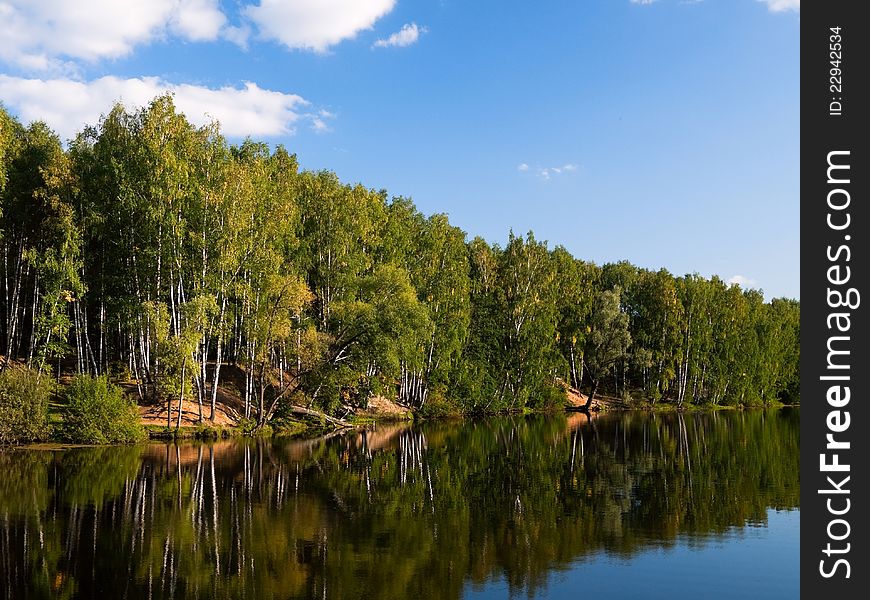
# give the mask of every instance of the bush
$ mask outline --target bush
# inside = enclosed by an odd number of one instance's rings
[[[31,442],[48,439],[51,429],[48,414],[48,403],[52,387],[51,376],[44,374],[40,377],[38,372],[30,369],[6,368],[0,375],[0,445]]]
[[[145,430],[141,423],[136,406],[125,398],[122,389],[109,382],[106,377],[94,377],[83,375],[76,377],[65,391],[66,403],[62,433],[62,437],[67,441],[75,443],[101,444],[106,443],[131,443],[145,439]]]
[[[424,419],[434,419],[459,416],[461,412],[459,405],[453,400],[448,397],[444,386],[436,385],[430,391],[427,399],[423,406],[416,409],[413,414],[415,418]]]

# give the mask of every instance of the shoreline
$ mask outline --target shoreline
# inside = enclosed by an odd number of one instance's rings
[[[0,450],[29,450],[60,451],[81,448],[125,447],[162,442],[201,442],[224,441],[236,438],[264,439],[269,438],[280,438],[297,441],[315,441],[319,439],[361,430],[373,425],[405,424],[412,425],[419,422],[448,421],[468,422],[480,419],[514,416],[586,414],[592,416],[614,413],[658,413],[662,414],[683,413],[701,414],[723,411],[746,411],[800,409],[800,404],[771,403],[767,406],[717,405],[694,405],[681,407],[668,403],[658,403],[654,405],[622,406],[588,412],[571,410],[569,404],[562,408],[540,409],[535,410],[525,409],[487,413],[456,413],[433,416],[423,416],[411,410],[401,417],[389,414],[356,416],[351,419],[349,427],[338,427],[297,420],[280,423],[276,426],[267,426],[255,431],[245,431],[242,425],[215,425],[204,422],[200,424],[169,428],[143,423],[148,437],[140,442],[129,444],[108,443],[104,444],[80,444],[49,440],[25,444],[11,445],[0,445]]]

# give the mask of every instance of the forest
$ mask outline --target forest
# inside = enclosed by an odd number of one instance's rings
[[[622,262],[599,265],[572,256],[565,248],[510,232],[503,246],[467,235],[442,214],[422,215],[410,199],[342,181],[331,171],[305,171],[286,149],[250,140],[230,145],[217,124],[196,128],[165,95],[136,111],[119,104],[65,145],[43,122],[25,125],[0,107],[0,243],[3,285],[0,301],[0,369],[26,369],[51,382],[77,373],[125,384],[139,403],[184,401],[210,419],[229,368],[244,375],[233,382],[246,418],[262,427],[298,405],[338,416],[380,394],[424,414],[498,412],[563,406],[568,387],[645,404],[756,406],[799,402],[799,301],[782,298],[765,301],[762,292],[691,274],[679,276]]]

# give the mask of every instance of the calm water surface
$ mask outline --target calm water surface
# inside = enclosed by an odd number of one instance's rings
[[[612,414],[589,420],[581,414],[493,419],[485,421],[390,425],[315,441],[248,441],[55,451],[9,450],[0,452],[0,598],[495,598],[518,597],[555,598],[798,598],[799,462],[799,411],[785,411],[684,415]]]

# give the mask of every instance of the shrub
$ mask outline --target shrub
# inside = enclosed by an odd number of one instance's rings
[[[52,387],[51,377],[44,374],[40,377],[36,370],[17,368],[7,368],[0,375],[0,445],[5,444],[23,443],[47,439],[51,431],[48,413],[48,403]]]
[[[62,433],[62,437],[68,442],[97,444],[106,443],[131,443],[145,439],[145,430],[141,423],[136,405],[126,399],[121,388],[109,382],[106,377],[94,377],[83,375],[75,378],[65,391],[66,403]]]
[[[461,415],[461,410],[458,404],[452,399],[448,397],[444,386],[436,385],[431,389],[427,399],[423,406],[418,408],[414,413],[414,417],[422,419],[437,418],[442,418]]]

